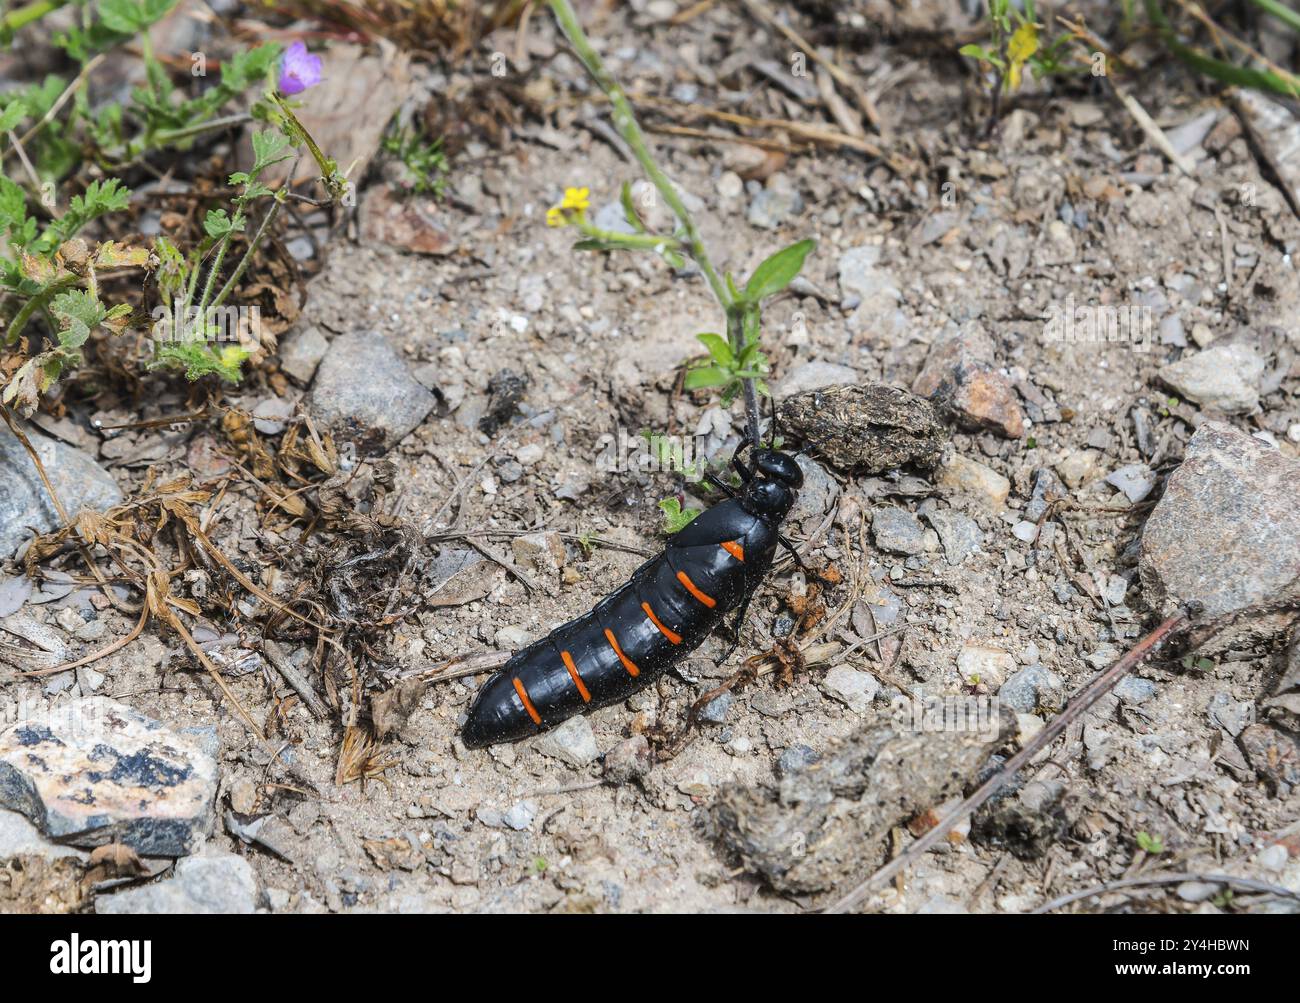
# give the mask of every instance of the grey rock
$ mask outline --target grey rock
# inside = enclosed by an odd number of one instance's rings
[[[844,665],[839,665],[831,668],[822,679],[821,688],[831,697],[843,703],[856,713],[864,713],[881,690],[881,683],[870,673]]]
[[[1247,701],[1235,701],[1226,692],[1217,692],[1211,699],[1207,708],[1207,713],[1211,720],[1235,738],[1249,725],[1254,723],[1254,703]]]
[[[1040,708],[1053,712],[1060,709],[1064,696],[1064,685],[1060,677],[1040,664],[1033,664],[1011,675],[998,691],[998,699],[1016,712],[1031,713]]]
[[[1206,901],[1221,892],[1221,886],[1212,882],[1186,881],[1179,884],[1176,889],[1177,896],[1187,903],[1198,903]]]
[[[894,306],[902,297],[897,278],[886,269],[878,267],[883,251],[880,245],[866,245],[848,249],[841,255],[838,265],[839,284],[845,306],[854,305],[860,309],[875,306]]]
[[[1265,368],[1265,361],[1250,346],[1240,343],[1217,345],[1166,365],[1157,373],[1161,380],[1193,403],[1228,413],[1243,413],[1253,411],[1259,403],[1259,384]]]
[[[393,347],[377,332],[359,332],[335,338],[320,364],[309,399],[310,410],[341,438],[357,440],[364,453],[385,452],[419,425],[434,407],[435,399],[414,377]]]
[[[314,325],[307,325],[298,329],[286,338],[279,347],[280,369],[303,387],[309,385],[319,365],[329,348],[329,342],[319,328]]]
[[[114,841],[124,843],[143,855],[180,856],[193,852],[211,832],[218,777],[217,762],[192,738],[169,730],[160,723],[103,696],[57,704],[41,715],[19,721],[0,732],[0,804],[29,816],[47,836],[78,846],[94,847]]]
[[[830,509],[839,493],[839,485],[819,463],[805,455],[798,455],[795,460],[804,476],[804,482],[798,493],[795,505],[790,512],[788,518],[798,524],[811,519],[814,525],[820,522]]]
[[[927,519],[935,530],[939,537],[949,564],[955,566],[960,564],[969,556],[979,550],[983,535],[975,521],[964,514],[949,510],[936,509],[929,512]]]
[[[538,805],[530,800],[523,800],[514,804],[502,817],[505,824],[516,831],[524,831],[528,829],[535,819],[538,811]]]
[[[293,416],[293,406],[286,400],[279,398],[268,398],[258,403],[252,412],[255,429],[263,435],[277,435],[284,431],[285,423]]]
[[[1181,465],[1168,478],[1163,496],[1150,515],[1141,537],[1140,577],[1148,599],[1155,608],[1171,611],[1184,601],[1199,601],[1211,619],[1247,614],[1260,618],[1300,598],[1300,463],[1227,424],[1206,421],[1192,437]]]
[[[803,200],[795,190],[786,191],[767,188],[757,193],[751,201],[747,211],[747,220],[751,225],[760,229],[777,229],[793,216],[801,212],[803,208]]]
[[[775,768],[778,777],[782,777],[818,762],[821,757],[817,751],[806,745],[800,744],[786,748],[781,754],[777,761]]]
[[[1152,681],[1130,675],[1121,680],[1115,687],[1114,692],[1117,697],[1125,702],[1138,704],[1143,703],[1152,698],[1157,692],[1156,686]]]
[[[0,864],[17,856],[37,856],[47,859],[55,859],[69,856],[88,860],[89,854],[84,851],[46,839],[27,817],[15,811],[0,810]]]
[[[1026,520],[1036,523],[1043,516],[1051,502],[1068,497],[1068,491],[1053,471],[1047,468],[1040,468],[1036,471],[1030,500],[1026,505],[1023,513]]]
[[[0,618],[7,617],[21,608],[32,593],[33,589],[32,580],[24,575],[10,577],[0,576]]]
[[[783,400],[800,393],[834,385],[857,382],[858,376],[856,371],[846,366],[820,361],[813,361],[799,365],[789,372],[780,384],[778,397]]]
[[[1135,504],[1146,498],[1156,484],[1157,478],[1154,472],[1144,464],[1136,463],[1118,468],[1106,477],[1106,482],[1123,492],[1130,502]]]
[[[1032,543],[1037,538],[1038,530],[1036,523],[1025,520],[1021,520],[1012,527],[1012,533],[1015,537],[1023,542]]]
[[[46,533],[58,527],[62,522],[25,447],[4,425],[0,424],[0,540],[0,560],[6,559],[31,536],[31,531]],[[123,496],[114,479],[86,453],[28,428],[26,432],[62,503],[72,518],[83,508],[102,510],[122,502]]]
[[[585,716],[574,716],[557,727],[545,733],[536,740],[536,748],[538,752],[574,767],[582,767],[597,759],[599,752],[591,725]]]
[[[258,887],[256,875],[247,860],[234,854],[215,853],[181,860],[176,866],[174,877],[156,883],[97,898],[95,904],[96,913],[109,915],[252,914],[257,909]]]
[[[719,724],[723,723],[734,701],[734,697],[730,691],[726,691],[706,704],[699,714],[699,719],[708,723]]]
[[[874,510],[872,516],[872,532],[877,546],[887,552],[909,555],[920,554],[924,549],[924,530],[919,520],[909,512],[893,506],[885,506]]]

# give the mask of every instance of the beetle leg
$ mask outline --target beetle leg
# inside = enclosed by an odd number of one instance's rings
[[[705,474],[705,479],[714,487],[723,492],[726,497],[730,498],[734,498],[736,494],[735,490],[714,473],[710,472]]]
[[[777,541],[789,552],[795,563],[806,575],[810,571],[795,548],[782,534],[777,534]]]

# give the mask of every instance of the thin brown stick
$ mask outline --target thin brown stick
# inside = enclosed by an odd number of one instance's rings
[[[267,638],[262,641],[262,651],[268,661],[294,690],[299,696],[315,718],[322,720],[328,717],[328,712],[322,700],[308,680],[293,664],[284,650],[273,640]]]
[[[25,671],[21,674],[28,678],[54,675],[92,663],[120,649],[139,637],[148,621],[150,612],[147,604],[142,604],[140,617],[136,624],[128,634],[99,650],[74,661],[64,663],[55,667],[37,670]]]
[[[777,31],[831,75],[836,83],[845,88],[853,97],[863,115],[877,133],[883,133],[880,116],[864,87],[855,77],[832,60],[824,56],[793,28],[778,19],[774,12],[760,0],[742,0],[745,6],[755,18]]]
[[[1300,894],[1285,887],[1253,879],[1215,873],[1214,874],[1188,873],[1160,874],[1127,878],[1101,884],[1056,898],[1033,910],[1031,914],[1044,914],[1074,902],[1126,888],[1167,884],[1179,884],[1189,881],[1234,885],[1244,889],[1299,900]]]
[[[899,873],[947,835],[956,824],[982,805],[1009,781],[1042,750],[1047,747],[1102,696],[1108,692],[1164,640],[1190,622],[1193,611],[1186,609],[1164,621],[1110,667],[1092,678],[1061,713],[1055,717],[1032,739],[972,794],[950,811],[933,827],[897,857],[882,867],[825,910],[832,913],[847,912],[862,902],[870,891]]]

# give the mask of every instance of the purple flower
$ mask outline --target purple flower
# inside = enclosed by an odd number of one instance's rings
[[[289,46],[282,56],[279,83],[279,91],[286,96],[296,95],[320,82],[322,77],[322,63],[320,57],[309,53],[303,41],[296,41]]]

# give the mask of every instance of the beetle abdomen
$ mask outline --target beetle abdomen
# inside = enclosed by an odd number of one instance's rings
[[[775,546],[775,531],[726,501],[707,512],[670,541],[666,551],[642,565],[630,580],[591,610],[517,653],[478,693],[461,733],[469,748],[524,738],[556,725],[574,715],[621,701],[636,692],[701,644],[716,625],[744,597],[749,582],[759,579],[770,563]]]

